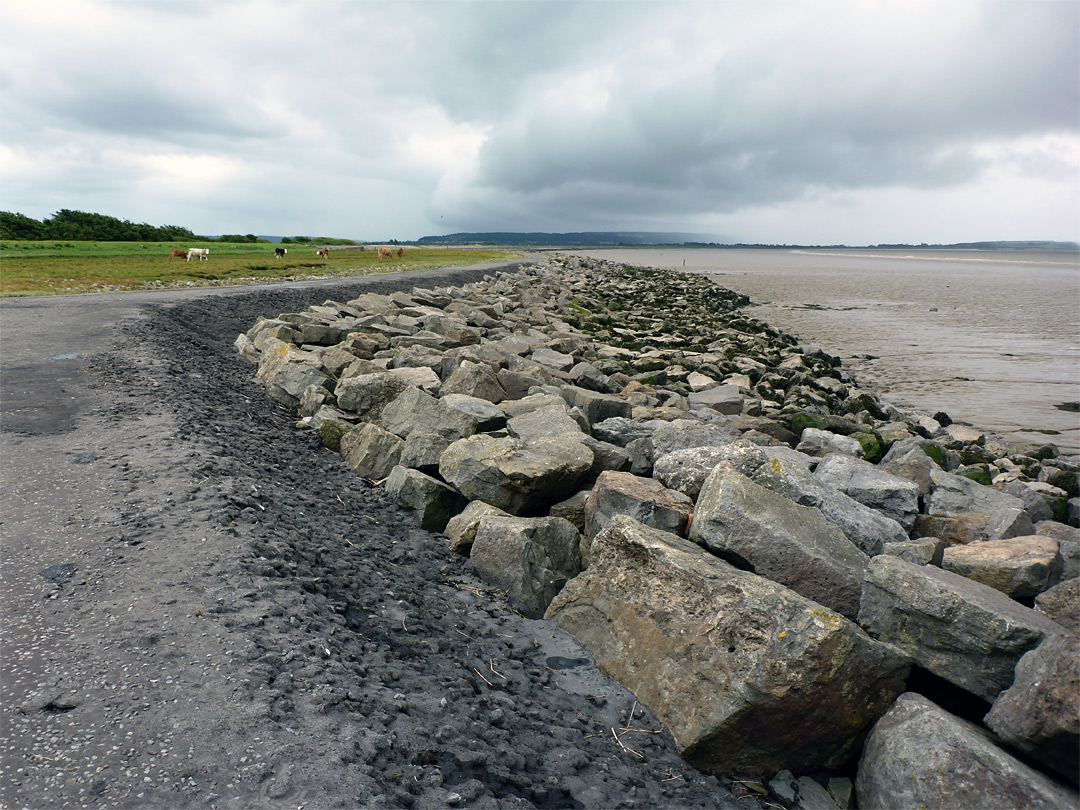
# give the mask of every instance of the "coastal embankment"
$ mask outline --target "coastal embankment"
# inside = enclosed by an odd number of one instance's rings
[[[844,367],[888,401],[928,413],[945,411],[953,418],[1031,446],[1052,440],[1066,456],[1080,459],[1080,415],[1061,406],[1080,399],[1080,257],[1075,253],[956,251],[726,249],[691,249],[592,250],[583,254],[609,260],[706,274],[719,284],[751,297],[754,315],[804,341],[822,346],[843,359]]]

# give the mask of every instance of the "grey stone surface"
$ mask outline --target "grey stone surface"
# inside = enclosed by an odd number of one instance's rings
[[[931,515],[983,514],[987,516],[984,532],[987,540],[995,540],[1035,533],[1034,525],[1027,514],[1023,501],[1018,498],[993,489],[961,476],[939,472],[932,475],[932,489],[926,500],[926,514]]]
[[[1063,633],[1062,629],[1043,615],[1021,605],[993,588],[932,566],[917,566],[893,556],[882,555],[872,559],[867,570],[858,620],[870,635],[905,650],[925,669],[991,702],[1012,683],[1015,665],[1021,656],[1038,645],[1046,636]]]
[[[376,425],[369,423],[364,423],[351,430],[340,438],[339,450],[346,463],[361,477],[377,480],[385,479],[399,462],[405,444],[400,438]]]
[[[848,620],[762,577],[735,569],[692,543],[621,516],[594,539],[589,569],[570,582],[551,604],[546,616],[580,641],[604,672],[634,692],[671,732],[682,755],[700,770],[727,775],[759,775],[787,768],[802,772],[839,765],[856,750],[861,732],[887,709],[902,688],[910,662],[893,648],[873,641]]]
[[[1031,535],[945,548],[942,563],[943,568],[994,588],[1015,599],[1031,598],[1045,590],[1059,577],[1062,564],[1057,541],[1052,538],[1038,535]]]
[[[831,453],[838,453],[863,459],[865,453],[861,445],[856,439],[827,431],[808,427],[803,430],[799,443],[795,449],[808,455],[818,457],[823,457]]]
[[[442,532],[451,518],[465,508],[467,500],[451,487],[426,474],[399,465],[394,467],[386,481],[387,495],[400,506],[415,511],[422,527],[428,530]]]
[[[590,539],[610,524],[616,515],[629,516],[648,526],[679,535],[684,537],[695,503],[684,494],[667,488],[656,480],[635,476],[627,472],[607,471],[599,476],[585,503],[585,536]]]
[[[552,600],[570,579],[581,571],[579,532],[569,521],[556,517],[521,518],[486,515],[480,518],[475,534],[470,556],[473,564],[484,580],[507,592],[507,600],[527,618],[541,618]]]
[[[383,408],[378,421],[383,428],[405,439],[413,432],[433,432],[451,439],[469,437],[478,431],[479,421],[476,417],[451,407],[417,388],[408,388]]]
[[[1077,795],[1016,759],[995,744],[985,730],[946,712],[921,695],[906,692],[874,727],[865,745],[859,765],[856,788],[860,808],[867,810],[894,810],[898,808],[955,808],[959,810],[986,810],[990,808],[1029,808],[1033,810],[1060,810],[1077,806]]]
[[[447,540],[450,550],[462,554],[469,555],[474,540],[477,528],[482,517],[490,515],[497,516],[510,516],[506,512],[483,502],[474,500],[470,502],[460,513],[452,517],[448,522],[443,532]]]
[[[850,497],[896,521],[908,532],[913,528],[916,517],[919,513],[919,490],[917,484],[886,472],[863,460],[839,454],[831,454],[824,457],[812,474],[820,481],[839,490]]]
[[[1080,637],[1070,634],[1048,637],[1035,649],[1025,654],[1017,664],[1013,686],[1000,694],[984,722],[1006,742],[1075,784],[1078,780],[1080,760]]]
[[[1034,608],[1037,612],[1041,613],[1071,632],[1080,634],[1080,579],[1074,578],[1061,582],[1035,597]]]
[[[869,559],[816,509],[801,506],[755,483],[722,462],[710,475],[699,494],[690,531],[690,539],[722,557],[779,583],[852,619],[858,614],[863,577]]]
[[[335,393],[338,401],[338,405],[342,410],[351,412],[364,421],[378,422],[384,408],[404,391],[412,386],[406,380],[385,372],[361,375],[342,380],[338,385]]]

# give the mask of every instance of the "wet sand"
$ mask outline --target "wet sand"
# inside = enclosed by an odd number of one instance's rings
[[[1075,254],[881,251],[788,251],[782,250],[636,249],[583,252],[600,258],[708,274],[721,285],[752,297],[754,316],[843,358],[845,367],[892,403],[928,413],[945,410],[952,418],[1001,435],[1018,444],[1056,443],[1065,455],[1080,457],[1080,415],[1058,409],[1058,404],[1080,400],[1080,258]]]

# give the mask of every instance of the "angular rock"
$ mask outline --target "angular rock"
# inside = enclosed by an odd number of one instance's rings
[[[691,392],[687,398],[691,408],[704,407],[726,415],[736,415],[742,413],[747,399],[745,389],[736,385],[719,385],[702,391]]]
[[[437,373],[432,369],[426,366],[417,366],[413,367],[402,367],[390,369],[388,373],[398,377],[430,394],[436,394],[440,389],[441,381]]]
[[[1034,526],[1026,513],[1023,501],[1015,497],[980,484],[962,476],[942,472],[932,475],[932,489],[926,500],[926,514],[933,516],[940,515],[986,514],[985,530],[986,540],[995,540],[1035,533]]]
[[[441,455],[452,442],[450,438],[440,434],[423,431],[416,431],[408,435],[404,443],[398,463],[403,466],[418,470],[429,475],[436,475],[438,471],[438,466]]]
[[[472,362],[465,360],[457,368],[442,384],[440,391],[441,395],[452,394],[462,394],[488,401],[496,404],[505,400],[507,396],[498,379],[497,372],[485,363]]]
[[[592,433],[595,438],[614,444],[621,447],[626,447],[632,442],[639,439],[651,437],[657,425],[638,422],[632,419],[617,417],[592,424]]]
[[[403,438],[416,431],[431,432],[453,439],[468,437],[476,433],[479,425],[479,420],[469,414],[451,407],[417,388],[408,388],[383,408],[378,422],[387,430]]]
[[[1004,741],[1076,784],[1080,759],[1080,637],[1073,635],[1049,636],[1035,649],[1025,654],[1016,666],[1014,684],[999,696],[983,721]]]
[[[617,396],[570,385],[561,388],[560,393],[571,407],[578,407],[582,409],[591,425],[602,422],[610,418],[626,418],[631,416],[632,410],[631,404]]]
[[[818,480],[805,468],[778,457],[758,467],[751,477],[755,482],[800,505],[818,509],[826,520],[839,528],[848,540],[870,557],[882,553],[886,544],[903,542],[909,539],[902,526],[894,520]]]
[[[1014,667],[1021,656],[1036,646],[1048,635],[1061,634],[1063,629],[1044,616],[1019,604],[993,588],[932,566],[917,566],[893,556],[882,555],[872,559],[868,568],[858,621],[873,637],[895,645],[911,655],[922,667],[969,692],[990,701],[1012,684]]]
[[[472,562],[484,580],[507,592],[507,601],[528,618],[541,618],[552,600],[581,569],[579,533],[571,523],[559,517],[522,518],[485,515],[479,519],[470,555]]]
[[[723,558],[779,583],[852,619],[858,615],[863,575],[870,559],[815,509],[801,506],[757,484],[722,462],[708,477],[698,497],[690,530],[690,539]]]
[[[469,555],[474,540],[477,528],[482,517],[489,516],[510,516],[506,512],[483,502],[474,500],[470,502],[461,512],[450,519],[442,532],[447,539],[450,550],[460,554]]]
[[[525,440],[564,435],[569,435],[584,438],[584,434],[579,424],[568,412],[564,406],[553,404],[517,415],[506,421],[507,432],[512,436]]]
[[[377,422],[381,416],[383,409],[404,391],[412,387],[410,383],[402,378],[384,371],[378,373],[366,374],[341,380],[336,389],[338,405],[342,410],[354,413],[363,421]]]
[[[885,543],[881,553],[898,557],[915,565],[933,565],[940,566],[945,545],[943,540],[933,537],[922,537],[903,541]]]
[[[658,459],[676,450],[707,446],[726,446],[739,438],[734,430],[724,425],[697,421],[688,419],[675,419],[677,420],[656,425],[650,436],[653,452],[653,458]]]
[[[728,462],[740,473],[749,476],[768,460],[762,448],[744,439],[740,439],[722,447],[698,447],[673,451],[658,459],[653,466],[653,476],[667,487],[681,492],[691,498],[696,499],[705,481],[714,468],[721,462]]]
[[[1046,616],[1071,632],[1080,634],[1080,579],[1074,578],[1063,581],[1035,597],[1034,609]]]
[[[440,399],[443,404],[455,410],[460,411],[477,422],[477,432],[490,432],[500,430],[506,426],[506,418],[504,412],[489,400],[463,394],[443,394]]]
[[[856,788],[860,807],[869,810],[901,808],[954,808],[966,810],[1007,807],[1052,810],[1075,806],[1077,800],[1074,794],[1013,757],[997,746],[984,729],[950,714],[917,693],[902,694],[888,713],[877,722],[868,738],[859,764]]]
[[[443,531],[451,518],[463,510],[467,504],[467,499],[446,484],[416,470],[399,466],[394,467],[386,481],[387,494],[398,505],[416,512],[422,528],[438,532]]]
[[[1049,537],[1030,535],[945,548],[942,563],[944,569],[992,587],[1015,599],[1031,598],[1045,590],[1060,575],[1061,561],[1057,541]]]
[[[361,477],[377,480],[385,479],[399,462],[405,443],[400,438],[378,426],[370,423],[365,423],[352,429],[340,439],[339,450],[346,463]]]
[[[639,477],[626,472],[607,471],[600,475],[586,501],[585,508],[585,537],[590,540],[600,531],[610,525],[615,515],[629,516],[650,527],[684,536],[694,507],[694,502],[684,494],[667,488],[653,479]]]
[[[910,662],[893,648],[873,641],[848,620],[766,579],[738,570],[683,539],[620,516],[593,540],[590,568],[569,583],[550,605],[546,616],[579,640],[605,673],[635,693],[672,733],[680,753],[694,766],[711,773],[759,775],[787,768],[800,771],[837,766],[856,750],[861,732],[887,709],[903,687]]]
[[[1065,580],[1080,577],[1080,530],[1064,524],[1052,521],[1040,521],[1035,528],[1035,533],[1051,537],[1058,541],[1059,548],[1063,561],[1061,580]]]
[[[919,511],[919,490],[916,484],[883,471],[868,462],[848,456],[837,454],[831,454],[824,457],[813,473],[816,479],[839,490],[850,497],[898,522],[908,533],[912,528]]]
[[[806,454],[817,457],[823,457],[831,453],[838,453],[863,459],[865,455],[862,445],[856,439],[831,432],[808,427],[804,429],[799,442],[795,449]]]
[[[515,515],[537,511],[572,494],[579,479],[586,474],[592,465],[593,455],[581,442],[567,436],[548,437],[525,441],[511,437],[495,438],[481,434],[456,441],[448,447],[440,459],[439,470],[441,477],[455,487],[471,500],[482,500]]]
[[[580,534],[584,534],[585,528],[585,505],[591,490],[581,490],[567,499],[552,505],[549,510],[549,516],[563,518],[573,524]],[[582,567],[587,567],[587,558],[583,552],[582,559]],[[582,548],[584,549],[586,545],[583,538]]]

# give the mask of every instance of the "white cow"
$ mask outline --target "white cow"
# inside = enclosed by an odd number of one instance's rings
[[[188,250],[187,257],[187,261],[190,262],[193,257],[197,257],[200,261],[204,260],[208,260],[209,254],[209,249],[197,249],[193,248]]]

